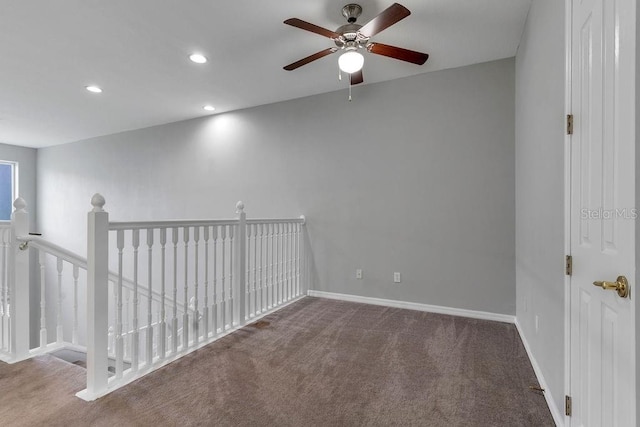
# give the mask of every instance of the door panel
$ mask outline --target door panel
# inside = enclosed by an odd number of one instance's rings
[[[635,316],[632,298],[619,298],[618,293],[592,285],[595,280],[615,281],[618,275],[625,275],[633,289],[635,282],[635,219],[634,215],[635,193],[635,0],[573,0],[571,22],[571,105],[574,116],[574,133],[571,139],[571,182],[570,243],[574,269],[571,279],[570,348],[570,390],[573,412],[568,420],[572,426],[635,426]]]

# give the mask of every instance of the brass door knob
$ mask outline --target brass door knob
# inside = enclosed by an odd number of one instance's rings
[[[621,298],[626,298],[629,294],[629,287],[628,282],[625,276],[619,276],[615,282],[601,281],[594,281],[592,285],[600,287],[605,290],[612,290],[616,291]]]

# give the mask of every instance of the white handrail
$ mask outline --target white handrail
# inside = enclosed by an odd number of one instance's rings
[[[72,252],[64,248],[37,236],[30,236],[17,236],[16,238],[18,242],[24,242],[39,250],[43,250],[53,255],[81,268],[86,270],[87,266],[87,260],[79,255]]]
[[[213,220],[177,220],[155,221],[131,221],[127,222],[121,221],[109,221],[109,230],[130,230],[139,229],[137,230],[165,228],[200,227],[222,225],[236,225],[239,223],[238,219],[217,219]],[[305,224],[305,217],[299,217],[297,218],[267,218],[247,219],[246,224],[269,224],[296,223]]]
[[[44,251],[82,269],[87,270],[87,259],[73,252],[37,236],[28,235],[30,236],[16,236],[17,241],[27,243],[36,249]],[[124,287],[130,290],[134,289],[134,282],[130,279],[123,277],[122,279]],[[116,284],[119,280],[118,273],[113,271],[109,271],[108,280]],[[145,287],[144,284],[138,283],[138,290],[143,297],[148,297],[148,287]],[[161,301],[161,296],[158,292],[151,290],[153,300],[157,302]],[[183,304],[178,302],[176,305],[180,311],[184,312]],[[173,306],[172,301],[167,301],[168,306]]]
[[[220,225],[238,225],[238,219],[222,219],[220,220],[179,220],[157,221],[151,221],[113,222],[109,222],[109,230],[132,230],[136,229],[141,230],[145,229],[162,228],[198,227]]]
[[[306,220],[307,219],[303,216],[296,218],[288,218],[266,219],[247,219],[246,222],[248,224],[275,224],[294,223],[305,224]]]

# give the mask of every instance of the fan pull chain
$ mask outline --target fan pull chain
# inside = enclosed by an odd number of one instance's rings
[[[351,77],[349,80],[349,102],[353,101],[352,100],[352,90]]]
[[[338,65],[338,78],[340,82],[342,79],[342,74],[340,69]]]

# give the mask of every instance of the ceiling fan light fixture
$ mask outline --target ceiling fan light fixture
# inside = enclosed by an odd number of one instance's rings
[[[348,50],[339,57],[338,62],[339,67],[343,72],[351,74],[359,71],[362,69],[364,62],[364,56],[358,52],[354,50]]]

